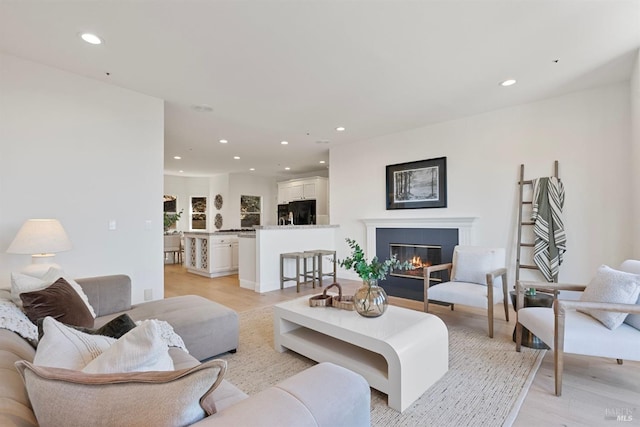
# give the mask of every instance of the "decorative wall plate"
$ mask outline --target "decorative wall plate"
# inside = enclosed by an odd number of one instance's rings
[[[223,220],[222,215],[218,213],[218,214],[215,215],[214,222],[216,229],[221,229],[223,224]]]
[[[220,210],[223,204],[223,199],[221,195],[219,194],[217,194],[214,199],[214,205],[217,210]]]

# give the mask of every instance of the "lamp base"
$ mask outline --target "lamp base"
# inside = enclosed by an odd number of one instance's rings
[[[25,266],[21,271],[21,273],[32,277],[41,278],[47,273],[50,268],[54,268],[61,269],[59,265],[53,262],[56,254],[36,254],[32,256],[32,264]]]

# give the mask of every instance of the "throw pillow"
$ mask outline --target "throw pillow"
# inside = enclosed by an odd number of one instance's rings
[[[63,270],[55,267],[51,267],[43,277],[44,281],[51,283],[62,277],[67,281],[78,294],[89,310],[94,318],[96,317],[96,313],[91,305],[88,300],[88,296],[87,296],[82,288],[77,282],[66,275]]]
[[[217,359],[209,361],[189,369],[161,372],[138,372],[111,374],[88,374],[83,372],[37,366],[26,361],[19,361],[15,364],[25,383],[30,402],[40,427],[61,426],[66,427],[144,425],[159,427],[171,427],[179,425],[190,425],[215,412],[212,393],[222,380],[226,369],[226,361]]]
[[[56,282],[44,289],[31,292],[23,292],[20,295],[25,313],[34,324],[37,324],[38,319],[50,316],[63,323],[76,326],[89,327],[93,327],[94,319],[87,307],[77,293],[68,283],[64,278],[59,278]]]
[[[37,278],[20,273],[11,273],[11,299],[13,303],[21,309],[22,309],[22,301],[20,298],[20,293],[25,292],[29,292],[39,290],[44,288],[51,284],[46,282],[39,278]]]
[[[35,365],[62,368],[74,370],[81,370],[90,362],[105,350],[111,346],[116,340],[106,336],[86,334],[63,324],[50,317],[46,317],[43,321],[43,334],[42,338],[39,342],[33,362]]]
[[[454,253],[453,262],[454,268],[451,281],[475,283],[487,286],[486,274],[495,269],[495,251],[486,248],[464,247],[457,247]]]
[[[54,267],[50,267],[43,277],[34,277],[20,273],[11,273],[11,296],[12,300],[18,307],[22,309],[22,302],[20,298],[20,293],[40,290],[46,288],[58,279],[62,277],[67,281],[78,294],[94,318],[96,317],[96,313],[88,301],[88,297],[84,292],[79,284],[73,280],[65,276],[63,271]]]
[[[160,328],[155,321],[146,320],[137,327],[128,332],[115,342],[111,346],[90,362],[81,371],[96,374],[141,371],[168,371],[174,369],[173,361],[168,352],[168,347],[162,337]]]
[[[117,339],[137,326],[128,314],[124,313],[105,324],[98,329],[67,325],[79,331],[92,335],[102,335]],[[42,325],[44,319],[39,319],[37,324],[38,328],[38,339],[41,339],[44,332]]]
[[[618,303],[623,304],[635,304],[638,298],[640,291],[640,275],[615,270],[603,264],[597,271],[595,276],[587,286],[580,299],[581,301],[592,302]],[[612,330],[621,325],[625,319],[628,313],[611,312],[602,310],[577,310],[590,315],[601,322],[608,328]]]

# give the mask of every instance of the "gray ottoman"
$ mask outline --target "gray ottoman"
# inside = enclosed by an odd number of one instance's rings
[[[124,274],[81,279],[76,280],[82,286],[97,314],[94,326],[97,328],[123,313],[127,313],[134,321],[150,319],[166,320],[182,338],[190,354],[200,361],[205,360],[226,352],[235,352],[238,346],[239,332],[239,320],[236,312],[225,306],[196,295],[181,296],[146,302],[135,305],[130,304],[131,285],[130,278]]]

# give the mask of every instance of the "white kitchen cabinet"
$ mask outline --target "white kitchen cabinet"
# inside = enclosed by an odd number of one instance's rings
[[[239,264],[239,243],[237,239],[236,241],[232,243],[231,248],[231,269],[236,270],[238,270]]]
[[[289,202],[289,187],[285,185],[283,184],[285,183],[279,183],[278,186],[278,204],[285,204]]]
[[[213,243],[212,241],[211,252],[211,268],[212,272],[218,272],[232,269],[231,268],[231,244],[223,242]]]
[[[185,233],[185,251],[186,265],[189,272],[209,277],[214,277],[230,275],[238,272],[238,239],[237,235],[216,235],[216,233],[198,232]]]

